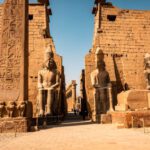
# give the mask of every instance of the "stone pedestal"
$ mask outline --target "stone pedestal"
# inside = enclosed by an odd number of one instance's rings
[[[30,120],[26,118],[22,117],[19,117],[15,118],[0,118],[0,131],[1,133],[8,132],[28,132],[30,129]]]
[[[112,119],[111,114],[101,114],[101,123],[104,124],[111,124],[112,123]]]
[[[148,110],[143,110],[141,111],[133,111],[119,112],[115,111],[117,112],[112,112],[111,114],[112,118],[112,122],[113,124],[117,124],[118,127],[120,127],[120,125],[125,128],[138,127],[143,127],[143,126],[143,120],[145,125],[144,126],[149,126],[150,128],[150,111]]]
[[[148,90],[128,90],[130,91],[120,92],[122,93],[118,94],[117,99],[118,103],[116,107],[115,108],[116,111],[122,111],[133,110],[131,111],[137,110],[141,110],[147,108],[147,110],[150,106],[150,99],[149,101],[150,97],[149,99],[150,95],[149,97],[150,91]]]

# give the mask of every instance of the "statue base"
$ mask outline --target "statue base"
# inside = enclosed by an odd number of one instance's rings
[[[3,117],[5,118],[0,118],[0,133],[16,132],[28,132],[30,129],[30,120],[24,117],[10,118],[9,118]]]
[[[123,112],[125,111],[119,112],[116,111],[111,113],[112,123],[117,125],[118,128],[124,128],[139,127],[150,127],[150,110],[142,110],[138,111],[129,111]]]
[[[115,105],[115,110],[118,111],[127,111],[129,110],[134,111],[138,109],[138,110],[142,109],[141,110],[148,108],[146,109],[150,108],[150,91],[148,90],[127,90],[129,91],[124,91],[117,95],[118,103],[116,107]]]
[[[101,114],[101,123],[104,124],[111,124],[112,122],[112,118],[110,113],[106,113],[108,114]]]

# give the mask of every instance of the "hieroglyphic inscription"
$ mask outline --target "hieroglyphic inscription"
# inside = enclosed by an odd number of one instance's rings
[[[2,28],[1,48],[0,53],[0,90],[2,91],[14,93],[11,91],[16,90],[14,91],[19,91],[23,88],[20,87],[24,85],[21,83],[23,76],[23,69],[21,69],[25,66],[23,65],[24,53],[24,42],[25,34],[24,30],[25,30],[24,26],[25,20],[25,8],[26,0],[5,0],[3,7],[4,7],[3,19]]]

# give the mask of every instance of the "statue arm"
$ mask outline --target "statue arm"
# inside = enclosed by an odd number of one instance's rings
[[[96,85],[96,81],[95,77],[93,73],[91,73],[91,82],[93,87],[95,88],[99,85]]]
[[[144,63],[144,70],[146,70],[147,66],[147,62],[145,58]]]
[[[108,73],[107,76],[107,83],[110,84],[110,77]]]
[[[38,88],[43,88],[42,81],[42,77],[41,72],[38,72]]]
[[[61,73],[57,72],[56,79],[56,83],[49,88],[54,89],[58,87],[59,87],[60,83],[60,74]]]

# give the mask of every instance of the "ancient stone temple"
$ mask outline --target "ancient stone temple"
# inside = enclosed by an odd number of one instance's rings
[[[85,83],[88,108],[90,116],[94,120],[96,119],[92,117],[94,113],[94,98],[92,82],[89,82],[91,77],[91,73],[96,69],[95,62],[95,54],[98,47],[103,52],[106,69],[109,74],[110,80],[112,87],[112,93],[113,105],[116,110],[114,118],[118,118],[116,116],[122,116],[121,112],[149,109],[149,66],[150,40],[150,11],[134,10],[121,9],[115,6],[111,3],[104,0],[95,0],[95,3],[92,12],[94,16],[94,30],[93,43],[92,47],[88,53],[85,58]],[[109,97],[108,95],[109,91],[105,94]],[[109,102],[111,101],[109,98]],[[118,114],[116,115],[116,111]],[[149,111],[146,112],[149,113]]]
[[[38,91],[38,73],[42,68],[43,64],[45,60],[45,52],[47,48],[53,53],[53,58],[56,67],[59,73],[59,86],[57,89],[57,113],[54,115],[62,115],[66,112],[65,93],[65,84],[64,69],[62,65],[62,57],[57,54],[55,48],[53,40],[50,34],[49,24],[50,22],[49,15],[53,15],[52,14],[49,1],[40,1],[37,3],[31,4],[26,0],[5,0],[3,4],[0,5],[0,92],[0,126],[2,129],[4,131],[17,129],[19,131],[25,131],[29,130],[31,118],[35,117],[39,114]]]

